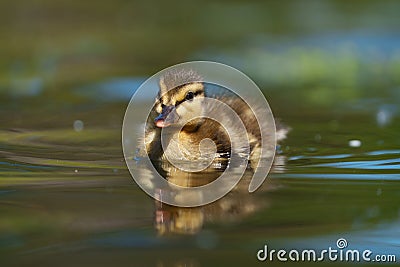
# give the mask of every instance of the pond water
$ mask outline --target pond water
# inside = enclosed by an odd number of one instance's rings
[[[249,195],[246,184],[213,204],[196,208],[177,208],[158,203],[142,192],[129,175],[121,151],[121,124],[127,101],[82,99],[77,103],[56,103],[41,110],[42,101],[51,102],[46,96],[24,99],[15,104],[6,104],[6,114],[10,116],[1,132],[1,186],[0,195],[1,221],[0,250],[2,261],[9,264],[17,262],[21,266],[34,262],[42,266],[50,265],[55,262],[61,266],[81,262],[90,265],[107,266],[115,261],[131,263],[135,266],[216,266],[223,263],[239,266],[257,264],[256,253],[265,244],[273,248],[310,248],[321,249],[335,246],[337,238],[345,238],[353,249],[369,249],[378,254],[398,254],[400,230],[400,148],[398,115],[391,113],[389,122],[383,126],[379,124],[379,108],[391,104],[394,99],[369,98],[350,105],[338,102],[334,107],[317,109],[294,102],[289,90],[265,92],[276,115],[293,128],[288,137],[279,147],[275,167],[260,190]],[[351,146],[350,140],[360,140],[356,147]],[[364,103],[371,103],[368,109]]]
[[[173,11],[170,5],[163,4],[156,11],[148,4],[132,5],[123,0],[119,5],[64,4],[58,7],[44,1],[45,9],[34,9],[33,1],[17,9],[11,0],[0,12],[14,9],[16,16],[3,13],[2,34],[0,75],[0,266],[223,266],[243,266],[276,265],[278,261],[260,263],[256,253],[267,244],[269,249],[334,249],[339,238],[347,239],[348,249],[371,250],[373,254],[394,255],[400,261],[400,68],[399,3],[395,1],[365,1],[365,5],[346,6],[345,1],[328,1],[326,5],[315,1],[306,8],[297,4],[275,4],[276,14],[262,4],[235,4],[226,9],[224,5],[207,1],[201,8],[190,2],[183,7],[208,12],[207,20],[200,14],[189,20],[187,11],[174,17],[162,16],[163,11]],[[274,115],[291,128],[289,135],[278,147],[274,167],[261,188],[252,194],[247,193],[248,172],[237,189],[217,202],[198,208],[179,208],[162,204],[149,197],[135,184],[126,167],[121,146],[122,119],[130,98],[138,86],[150,75],[171,64],[192,59],[216,60],[232,65],[248,74],[260,87],[268,100]],[[176,43],[183,31],[188,42],[184,44]],[[238,14],[248,14],[238,23],[232,20]],[[228,20],[221,22],[221,11]],[[44,16],[36,16],[35,10]],[[73,13],[75,20],[68,19]]]

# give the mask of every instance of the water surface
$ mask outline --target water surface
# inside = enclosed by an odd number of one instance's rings
[[[338,238],[346,238],[349,249],[369,249],[376,254],[395,254],[400,261],[400,116],[399,1],[365,1],[361,4],[349,1],[310,1],[305,5],[289,1],[272,4],[237,1],[229,5],[212,1],[176,3],[130,3],[116,0],[114,4],[64,1],[32,1],[21,4],[17,1],[3,1],[0,5],[0,108],[0,266],[222,266],[257,266],[279,262],[257,262],[256,252],[265,245],[273,249],[313,248],[318,250],[336,246]],[[121,144],[122,119],[129,99],[143,80],[166,66],[191,59],[215,60],[230,64],[248,74],[262,89],[276,117],[292,128],[286,140],[279,145],[275,167],[262,187],[252,195],[247,193],[246,176],[237,189],[213,204],[191,209],[162,205],[148,196],[134,183],[125,165]]]

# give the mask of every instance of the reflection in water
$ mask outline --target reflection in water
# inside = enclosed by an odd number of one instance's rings
[[[49,258],[54,262],[68,254],[83,255],[81,260],[87,260],[89,250],[94,252],[97,266],[110,266],[120,254],[124,262],[142,261],[144,266],[211,266],[210,262],[226,251],[231,256],[230,266],[243,266],[240,258],[253,257],[255,251],[267,241],[273,247],[326,248],[340,237],[347,238],[351,248],[363,248],[367,246],[376,253],[398,251],[398,224],[400,219],[398,202],[399,190],[398,160],[400,152],[395,145],[398,136],[393,134],[393,140],[385,139],[391,146],[376,146],[365,140],[362,151],[349,148],[346,143],[347,138],[338,134],[333,137],[344,140],[342,146],[324,150],[325,144],[315,143],[296,144],[300,149],[295,150],[290,138],[291,151],[285,145],[282,149],[289,160],[279,155],[275,159],[273,173],[260,189],[251,195],[246,191],[251,170],[247,170],[245,176],[237,187],[222,199],[205,206],[194,208],[171,207],[146,197],[137,186],[133,186],[117,154],[113,160],[107,154],[114,155],[111,149],[101,145],[115,136],[102,130],[102,137],[89,125],[81,132],[74,132],[69,122],[68,129],[47,131],[0,131],[3,147],[13,148],[1,153],[0,171],[13,174],[0,180],[4,185],[0,191],[0,206],[3,216],[1,229],[2,255],[10,255],[8,262],[14,261],[16,255],[23,253],[27,263]],[[224,170],[224,162],[220,162],[201,175],[184,173],[166,164],[160,164],[160,168],[172,183],[188,186],[196,186],[210,182]],[[141,171],[141,178],[151,182],[151,173],[139,159],[138,167]],[[304,130],[297,139],[302,141],[316,134]],[[299,133],[300,124],[294,126],[294,136]],[[68,142],[76,144],[67,149],[63,144]],[[158,190],[159,194],[168,194],[168,189]],[[84,151],[95,143],[96,150]],[[314,144],[317,151],[306,150]],[[101,156],[105,154],[109,157],[106,161]],[[30,148],[30,154],[26,154],[26,147]],[[320,133],[326,141],[327,134]],[[53,266],[44,262],[41,266]]]
[[[292,248],[299,242],[299,248],[326,248],[340,237],[347,238],[350,248],[365,248],[378,252],[398,254],[400,246],[400,177],[399,173],[400,144],[398,136],[400,129],[400,68],[399,1],[281,1],[276,3],[240,1],[230,4],[203,1],[201,5],[193,1],[181,1],[179,11],[172,1],[152,5],[147,1],[118,1],[112,4],[64,1],[37,1],[1,1],[1,29],[0,122],[0,266],[226,266],[262,266],[255,259],[255,251],[267,241],[274,248]],[[127,102],[144,79],[125,75],[147,75],[171,62],[183,61],[189,58],[205,58],[229,63],[249,74],[264,90],[274,111],[295,129],[282,149],[288,157],[287,171],[268,179],[260,190],[271,189],[272,182],[279,183],[279,191],[249,193],[239,187],[217,202],[203,207],[188,209],[162,205],[147,197],[131,180],[121,155],[120,124]],[[154,235],[153,219],[157,228],[174,236],[158,238]],[[75,132],[72,126],[75,119],[84,121],[84,130]],[[348,147],[348,140],[362,140],[362,147]],[[216,240],[217,244],[213,250],[202,249]],[[177,180],[184,175],[170,172]],[[143,177],[149,179],[144,166]],[[175,236],[176,231],[189,234]],[[241,222],[229,225],[229,220]]]
[[[154,225],[156,230],[159,235],[177,234],[195,234],[201,231],[205,223],[216,223],[221,222],[225,223],[234,222],[246,217],[260,210],[268,207],[268,199],[264,196],[261,200],[258,193],[248,193],[248,187],[253,175],[253,170],[249,168],[235,188],[222,198],[212,203],[203,206],[190,208],[173,206],[165,204],[155,199],[155,208]],[[155,164],[156,168],[161,172],[166,179],[176,185],[187,187],[195,187],[207,184],[213,181],[219,177],[227,166],[227,162],[218,162],[212,165],[204,171],[190,173],[179,169],[164,161]],[[140,179],[153,180],[151,169],[140,162],[137,167],[141,174]],[[284,169],[285,157],[277,155],[272,172],[280,172]],[[183,193],[176,196],[183,204],[192,198],[201,198],[201,195],[185,194]],[[170,193],[168,188],[160,188],[156,190],[156,198],[162,200],[163,196]],[[263,191],[270,191],[278,186],[272,181],[267,181],[268,186],[263,186],[258,190]]]

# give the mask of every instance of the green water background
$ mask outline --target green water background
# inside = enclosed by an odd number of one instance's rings
[[[255,254],[265,244],[276,249],[335,247],[337,238],[346,238],[350,248],[369,249],[376,254],[395,254],[400,261],[400,130],[399,115],[400,93],[400,1],[394,1],[167,1],[0,1],[0,266],[220,266],[225,263],[234,266],[274,264],[257,262]],[[144,79],[165,67],[188,60],[213,60],[232,65],[250,76],[263,90],[275,115],[293,129],[278,150],[283,159],[276,171],[269,176],[265,189],[246,199],[233,196],[234,207],[252,207],[251,213],[238,209],[224,213],[206,208],[199,211],[205,218],[200,231],[195,234],[173,234],[160,237],[154,227],[156,204],[133,183],[124,163],[121,145],[121,130],[123,115],[130,97]],[[349,140],[360,140],[360,147],[349,146]],[[83,122],[83,131],[75,128],[77,121]]]

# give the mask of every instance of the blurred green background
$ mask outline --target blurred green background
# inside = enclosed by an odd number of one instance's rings
[[[102,266],[119,265],[142,266],[230,266],[259,265],[254,253],[266,243],[274,247],[324,248],[334,245],[338,238],[346,236],[352,248],[369,248],[378,253],[397,253],[400,245],[399,140],[400,68],[400,1],[393,0],[225,1],[127,1],[1,0],[0,8],[0,266]],[[160,209],[133,182],[124,164],[121,146],[121,128],[124,112],[131,96],[143,80],[167,66],[190,60],[211,60],[228,64],[244,72],[258,84],[266,96],[275,115],[292,128],[288,138],[278,149],[281,161],[263,191],[251,196],[233,197],[227,200],[234,209],[220,211],[226,203],[192,211],[161,208],[164,213],[203,219],[197,234],[158,236],[154,221]],[[353,147],[349,140],[360,140],[360,147]]]
[[[400,69],[398,1],[249,1],[113,1],[32,1],[1,1],[1,83],[2,93],[19,94],[11,91],[25,91],[27,95],[42,90],[68,90],[73,86],[114,77],[128,76],[145,77],[167,66],[189,60],[217,60],[231,64],[245,71],[259,83],[268,85],[300,87],[305,85],[344,88],[348,91],[355,87],[391,85],[399,83]]]

